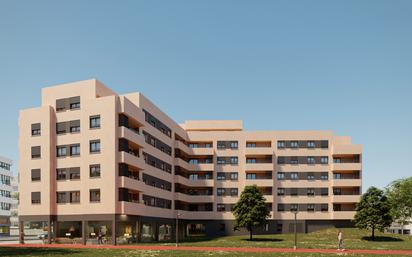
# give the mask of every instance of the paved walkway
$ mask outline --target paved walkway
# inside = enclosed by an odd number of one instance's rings
[[[239,252],[289,252],[312,253],[343,253],[334,249],[300,249],[294,250],[290,248],[267,248],[249,247],[251,248],[243,247],[213,247],[181,246],[177,247],[173,246],[153,245],[120,245],[116,246],[108,245],[90,245],[68,244],[5,244],[0,247],[20,247],[49,248],[66,248],[89,249],[124,249],[147,250],[174,250],[197,251],[216,251]],[[399,255],[412,255],[412,250],[372,250],[351,249],[343,251],[346,253],[378,254]]]

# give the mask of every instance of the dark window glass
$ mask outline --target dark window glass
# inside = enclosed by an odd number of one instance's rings
[[[32,169],[31,172],[31,180],[34,181],[39,181],[41,180],[41,176],[40,169]]]
[[[90,202],[100,202],[100,197],[101,197],[100,193],[100,189],[94,189],[90,190]]]
[[[97,116],[91,116],[90,119],[90,128],[100,128],[101,124],[100,123],[100,115],[95,115]]]
[[[57,157],[59,157],[67,156],[67,147],[65,146],[57,146],[57,153],[56,151]]]
[[[94,141],[90,141],[90,152],[93,153],[100,153],[100,140],[92,140]]]
[[[70,155],[72,156],[76,156],[80,155],[80,145],[78,144],[74,145],[71,145],[70,148]]]
[[[89,166],[90,172],[90,177],[100,177],[101,173],[100,164],[93,164],[95,165],[91,165]]]

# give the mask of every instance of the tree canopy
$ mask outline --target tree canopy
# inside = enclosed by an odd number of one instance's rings
[[[403,226],[407,224],[412,218],[412,177],[408,177],[410,178],[400,179],[395,181],[391,183],[387,189],[387,194],[389,201],[391,205],[391,215],[395,221],[402,225],[402,234],[403,232]]]
[[[363,194],[360,201],[357,205],[354,220],[356,227],[363,229],[372,229],[372,240],[376,239],[375,238],[375,230],[383,231],[387,227],[392,223],[391,206],[388,199],[383,191],[375,187],[370,187],[365,194]]]
[[[250,234],[250,240],[252,240],[252,236],[254,227],[259,226],[266,224],[267,220],[270,215],[270,211],[267,207],[265,203],[265,199],[262,194],[258,189],[256,185],[246,186],[240,196],[239,200],[235,205],[233,209],[233,213],[235,217],[235,230],[236,230],[242,227],[247,229]]]

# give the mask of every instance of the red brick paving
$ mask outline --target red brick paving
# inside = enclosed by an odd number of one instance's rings
[[[45,248],[67,248],[90,249],[124,249],[147,250],[174,250],[197,251],[216,251],[239,252],[289,252],[312,253],[342,253],[342,251],[338,251],[334,249],[310,249],[304,248],[295,250],[291,248],[266,248],[250,247],[252,248],[244,247],[215,247],[181,246],[177,247],[173,246],[153,245],[119,245],[115,246],[111,245],[91,245],[69,244],[3,244],[5,245],[0,245],[0,247],[22,247]],[[412,255],[412,250],[371,250],[351,249],[349,250],[345,250],[344,253],[353,253],[372,254],[405,255]]]

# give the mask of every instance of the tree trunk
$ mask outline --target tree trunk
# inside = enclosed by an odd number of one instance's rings
[[[376,228],[372,227],[372,241],[376,240],[375,239],[375,229]]]
[[[404,235],[404,224],[402,221],[401,231],[401,235]]]
[[[252,229],[251,227],[249,231],[250,233],[250,241],[252,241],[252,232],[253,234]]]

